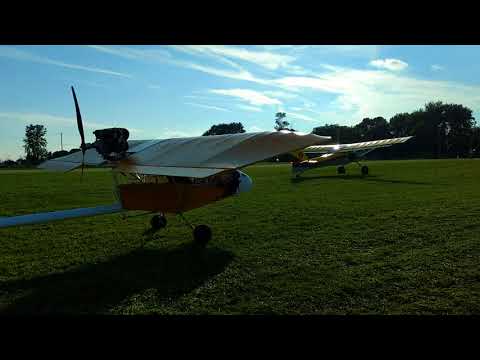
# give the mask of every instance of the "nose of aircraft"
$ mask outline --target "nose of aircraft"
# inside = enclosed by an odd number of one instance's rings
[[[251,178],[246,174],[241,171],[238,171],[238,172],[240,176],[239,180],[240,182],[238,188],[238,194],[250,191],[253,185],[253,182]]]

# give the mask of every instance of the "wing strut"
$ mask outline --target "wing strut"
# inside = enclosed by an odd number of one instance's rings
[[[9,217],[0,217],[0,228],[13,226],[35,224],[67,219],[81,217],[86,217],[119,212],[124,210],[119,202],[113,204],[87,208],[80,208],[65,210],[32,214]]]

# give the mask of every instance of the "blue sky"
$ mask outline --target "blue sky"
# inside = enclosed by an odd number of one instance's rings
[[[75,110],[69,86],[75,87],[83,116],[87,141],[94,141],[93,130],[106,127],[117,126],[129,128],[132,139],[168,138],[200,135],[215,123],[241,121],[247,131],[271,131],[274,125],[274,113],[284,111],[295,130],[310,132],[314,126],[329,124],[354,125],[366,117],[382,116],[388,119],[397,113],[417,110],[429,101],[455,102],[470,107],[477,119],[480,111],[480,46],[357,46],[277,46],[222,46],[218,45],[172,46],[103,46],[0,46],[0,159],[16,159],[23,155],[22,141],[26,124],[44,124],[47,128],[48,151],[60,150],[60,133],[63,133],[64,148],[78,147],[80,142],[75,122]]]

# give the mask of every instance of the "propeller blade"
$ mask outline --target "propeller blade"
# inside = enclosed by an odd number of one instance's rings
[[[83,182],[84,164],[84,159],[86,150],[86,146],[84,134],[82,118],[81,115],[80,110],[76,96],[73,86],[71,86],[71,88],[74,100],[76,112],[77,125],[81,139],[81,143],[80,147],[82,152],[81,176],[81,182]]]
[[[71,88],[74,100],[75,105],[76,113],[77,124],[81,139],[81,149],[83,154],[85,153],[86,149],[85,139],[84,135],[83,124],[79,106],[73,86]]]
[[[84,154],[82,157],[81,175],[81,182],[83,182],[84,165]]]

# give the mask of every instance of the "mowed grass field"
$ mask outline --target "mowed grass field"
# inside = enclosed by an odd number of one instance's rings
[[[480,160],[367,161],[371,175],[363,179],[356,164],[349,165],[345,176],[338,176],[334,167],[307,171],[299,181],[291,181],[289,165],[256,165],[245,170],[254,180],[253,191],[187,213],[186,217],[195,224],[207,224],[212,227],[214,237],[204,252],[196,252],[191,246],[192,232],[177,216],[168,216],[168,227],[158,232],[142,249],[143,232],[149,227],[150,215],[124,219],[118,214],[0,230],[0,314],[33,313],[172,314],[480,314]],[[0,171],[0,216],[107,204],[113,202],[111,174],[106,170],[88,169],[80,183],[80,172],[61,174],[38,171]]]

